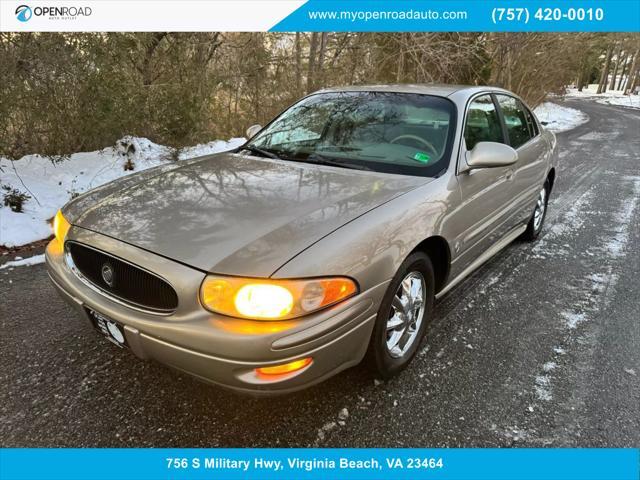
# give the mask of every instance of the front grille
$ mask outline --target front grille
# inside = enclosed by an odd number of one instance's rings
[[[159,277],[127,262],[100,251],[75,242],[66,242],[66,249],[71,258],[76,269],[87,281],[106,293],[141,308],[162,312],[171,312],[177,308],[178,300],[175,290],[165,281]]]

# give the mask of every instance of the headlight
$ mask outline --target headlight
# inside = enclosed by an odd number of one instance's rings
[[[335,304],[352,296],[359,291],[355,281],[345,277],[324,278],[300,280],[268,280],[209,275],[203,282],[200,294],[203,305],[210,310],[225,315],[249,319],[268,320],[281,320],[293,318],[311,313]]]
[[[61,247],[62,247],[67,234],[71,226],[69,222],[65,219],[61,211],[59,209],[54,218],[53,225],[54,234]]]

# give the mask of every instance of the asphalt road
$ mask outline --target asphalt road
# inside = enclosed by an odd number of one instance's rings
[[[201,383],[157,364],[142,362],[99,337],[58,298],[48,280],[43,265],[0,270],[0,446],[113,447],[136,446],[188,447],[305,446],[347,447],[534,446],[640,446],[640,113],[632,110],[583,102],[566,102],[588,113],[591,122],[558,137],[561,162],[543,237],[535,244],[515,242],[442,300],[427,339],[410,368],[396,378],[382,384],[359,366],[313,388],[291,396],[268,399],[244,398]]]

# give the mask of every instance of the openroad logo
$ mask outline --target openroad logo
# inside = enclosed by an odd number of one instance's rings
[[[92,15],[92,9],[87,6],[38,6],[31,8],[30,6],[22,4],[18,6],[15,11],[16,18],[21,22],[28,22],[33,16],[42,17],[48,17],[49,20],[74,20],[80,17],[86,17]]]
[[[20,22],[25,22],[29,21],[32,17],[33,16],[33,12],[31,8],[27,5],[20,5],[15,9],[15,14],[17,18]]]

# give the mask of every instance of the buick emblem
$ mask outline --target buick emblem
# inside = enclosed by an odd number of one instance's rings
[[[101,269],[102,278],[106,284],[110,287],[113,287],[114,279],[114,273],[113,269],[111,265],[107,263],[104,263]]]

